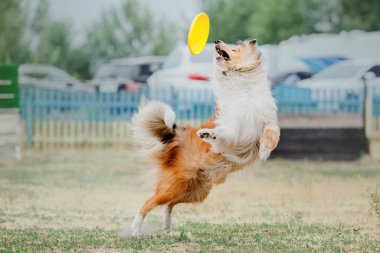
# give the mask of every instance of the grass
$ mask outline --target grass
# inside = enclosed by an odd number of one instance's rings
[[[1,230],[0,236],[4,238],[2,246],[4,250],[21,251],[72,251],[89,251],[98,250],[118,252],[122,250],[135,251],[164,252],[177,252],[181,251],[196,252],[240,252],[244,251],[249,252],[255,251],[262,252],[343,252],[347,251],[356,252],[374,252],[379,248],[379,243],[361,234],[359,230],[351,229],[341,226],[302,225],[298,223],[278,224],[227,224],[187,223],[175,229],[179,232],[168,234],[157,234],[136,239],[120,237],[117,231],[104,230],[99,228],[91,229],[36,229],[14,230]]]
[[[379,186],[377,186],[374,192],[370,193],[371,203],[372,210],[374,211],[380,223],[380,196],[378,190]]]
[[[0,162],[0,252],[42,252],[49,251],[62,252],[251,252],[380,252],[380,222],[373,207],[378,196],[376,187],[380,182],[380,163],[364,159],[352,162],[339,162],[275,160],[259,164],[230,176],[225,184],[216,187],[202,205],[180,205],[174,209],[173,232],[166,234],[162,230],[161,209],[154,210],[147,218],[143,226],[143,236],[139,238],[130,237],[129,225],[136,211],[152,191],[151,180],[152,165],[139,156],[132,150],[91,150],[79,151],[71,150],[40,153],[28,153],[21,162],[12,161]]]
[[[2,230],[0,234],[3,238],[2,249],[20,252],[27,251],[92,251],[96,249],[104,251],[125,251],[176,252],[180,251],[197,252],[229,251],[234,252],[251,251],[264,252],[311,252],[315,251],[330,252],[374,252],[380,247],[379,242],[370,239],[366,236],[361,235],[360,231],[342,226],[333,227],[313,225],[287,224],[224,224],[214,225],[206,223],[188,223],[177,228],[177,233],[146,236],[136,239],[119,237],[118,231],[106,230],[98,228],[92,229],[36,229],[14,230]]]

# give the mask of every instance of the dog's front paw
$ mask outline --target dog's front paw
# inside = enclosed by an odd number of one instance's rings
[[[217,147],[216,141],[217,137],[214,129],[209,129],[205,128],[197,131],[197,135],[205,142],[211,144],[211,151],[214,153],[220,153],[219,149]]]
[[[211,140],[215,140],[216,138],[216,137],[215,133],[213,129],[212,129],[205,128],[201,129],[197,131],[197,135],[204,141],[209,142]]]
[[[271,150],[266,147],[264,146],[266,145],[260,145],[259,154],[259,156],[260,160],[264,160],[263,161],[267,160],[270,155],[271,151]]]

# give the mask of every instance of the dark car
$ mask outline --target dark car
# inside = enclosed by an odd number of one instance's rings
[[[129,58],[115,59],[104,65],[100,67],[96,74],[91,82],[91,84],[95,85],[96,90],[102,92],[110,92],[131,91],[137,90],[141,85],[145,85],[148,78],[151,74],[158,70],[162,68],[164,57],[156,56],[144,56],[146,57],[133,58]]]
[[[311,78],[312,77],[314,73],[310,72],[302,71],[297,71],[293,72],[290,72],[284,73],[280,75],[273,78],[272,79],[272,89],[276,87],[276,86],[280,84],[284,84],[293,85],[300,81]]]

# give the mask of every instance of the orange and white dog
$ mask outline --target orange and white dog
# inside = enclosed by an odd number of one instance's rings
[[[175,113],[168,105],[158,102],[152,102],[143,107],[133,119],[134,131],[135,135],[142,145],[154,159],[159,167],[159,172],[154,195],[148,198],[136,216],[132,224],[132,233],[135,237],[139,234],[144,217],[154,208],[160,205],[164,205],[164,220],[165,230],[169,231],[171,224],[171,213],[174,206],[180,203],[193,203],[202,202],[208,195],[214,184],[222,184],[229,173],[239,170],[258,159],[266,160],[279,141],[280,131],[277,122],[277,107],[274,99],[271,94],[267,78],[267,73],[263,65],[261,53],[259,52],[256,40],[247,40],[232,48],[219,40],[214,43],[218,56],[215,61],[215,78],[216,114],[199,128],[189,126],[177,127],[175,123]]]

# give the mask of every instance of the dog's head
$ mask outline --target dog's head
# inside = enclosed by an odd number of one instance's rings
[[[215,41],[215,48],[218,55],[216,59],[217,64],[223,71],[228,70],[233,70],[243,72],[253,70],[260,64],[261,58],[260,60],[261,55],[257,48],[257,43],[256,39],[252,39],[244,41],[238,43],[238,45],[231,47],[226,44],[220,40]]]

